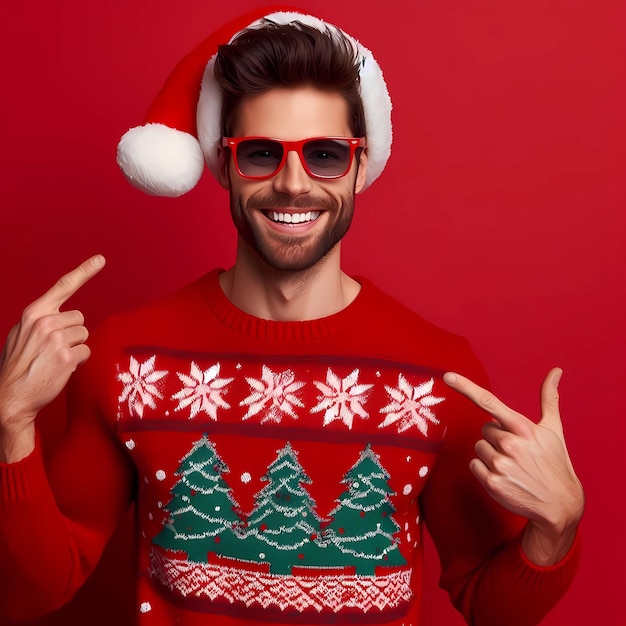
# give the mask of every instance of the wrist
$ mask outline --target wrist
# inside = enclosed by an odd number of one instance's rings
[[[522,549],[530,561],[540,566],[547,566],[556,564],[564,558],[575,541],[578,526],[582,518],[585,506],[585,499],[583,487],[575,475],[572,475],[572,479],[560,490],[559,497],[548,509],[543,511],[543,515],[530,519],[524,531],[522,539]]]
[[[0,462],[5,463],[15,463],[25,458],[31,454],[35,447],[35,435],[25,434],[19,437],[11,438],[2,437],[2,441],[0,441]]]
[[[35,447],[35,430],[34,423],[30,422],[27,426],[17,430],[4,426],[0,427],[0,462],[5,463],[14,463],[23,459],[32,453]]]
[[[529,521],[522,536],[521,545],[523,551],[527,558],[534,564],[541,567],[551,566],[557,564],[565,558],[575,541],[578,525],[580,521],[580,515],[560,527]]]
[[[17,462],[30,454],[35,446],[35,428],[34,423],[35,415],[24,414],[19,404],[5,395],[0,404],[0,462],[9,463]]]

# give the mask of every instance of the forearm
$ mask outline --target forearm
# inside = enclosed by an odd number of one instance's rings
[[[57,506],[44,469],[40,448],[38,444],[31,454],[21,461],[9,464],[0,464],[0,577],[4,582],[9,614],[16,619],[26,619],[52,611],[67,601],[78,588],[97,561],[99,550],[86,531],[63,516]]]
[[[457,595],[454,603],[472,626],[492,626],[496,624],[507,624],[507,626],[536,626],[558,602],[568,588],[576,573],[580,557],[580,541],[575,534],[573,543],[562,559],[554,565],[539,566],[531,562],[526,556],[522,547],[522,537],[512,541],[496,554],[482,567],[469,576],[462,591]]]
[[[20,461],[8,464],[0,463],[0,579],[6,582],[7,608],[14,619],[23,620],[52,611],[69,600],[94,569],[105,545],[128,506],[133,492],[134,476],[127,460],[109,437],[90,437],[82,440],[70,439],[56,455],[51,470],[44,467],[38,435],[33,452]]]

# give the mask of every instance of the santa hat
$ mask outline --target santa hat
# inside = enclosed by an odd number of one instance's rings
[[[218,149],[221,144],[221,117],[222,95],[213,73],[215,59],[219,45],[229,43],[245,28],[261,28],[269,21],[278,24],[287,24],[295,21],[324,30],[340,30],[318,18],[278,7],[255,10],[237,19],[216,31],[178,63],[170,75],[148,111],[143,125],[132,128],[122,136],[117,148],[117,162],[130,183],[145,192],[157,196],[175,197],[185,194],[195,186],[201,177],[205,163],[216,177]],[[364,188],[370,185],[382,172],[390,155],[392,139],[391,102],[381,70],[370,51],[349,35],[343,33],[356,49],[360,62],[360,93],[365,115],[368,159],[367,174]]]

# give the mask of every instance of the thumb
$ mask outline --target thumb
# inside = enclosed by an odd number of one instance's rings
[[[541,388],[541,418],[538,424],[550,429],[557,434],[562,439],[564,439],[563,427],[560,415],[558,386],[562,376],[563,370],[557,367],[550,370],[543,382]]]

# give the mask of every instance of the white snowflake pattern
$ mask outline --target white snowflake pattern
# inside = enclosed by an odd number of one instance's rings
[[[414,426],[424,435],[428,435],[428,422],[439,425],[439,421],[430,407],[443,402],[446,398],[431,396],[434,384],[434,378],[415,386],[411,385],[409,381],[401,374],[399,374],[397,387],[384,386],[391,400],[389,404],[379,411],[387,416],[379,426],[381,428],[397,423],[399,433],[403,432]]]
[[[251,394],[239,403],[239,406],[247,406],[248,410],[242,419],[247,419],[265,410],[261,423],[269,421],[279,423],[284,415],[288,415],[294,419],[298,417],[294,407],[304,407],[303,403],[295,393],[307,383],[295,380],[295,375],[290,369],[280,373],[273,372],[269,367],[262,365],[262,378],[245,377],[251,389]]]
[[[155,409],[156,405],[155,399],[162,399],[163,397],[160,391],[162,380],[168,374],[168,370],[154,370],[156,355],[154,355],[141,364],[132,355],[130,359],[129,371],[118,373],[117,380],[123,383],[124,387],[118,399],[120,403],[127,401],[130,413],[135,414],[142,419],[145,406]]]
[[[329,368],[327,372],[327,378],[325,383],[314,381],[314,385],[321,391],[322,395],[318,397],[318,404],[311,409],[311,413],[325,411],[323,425],[325,426],[335,420],[340,420],[350,429],[352,428],[354,416],[358,414],[363,420],[369,418],[369,414],[362,406],[366,403],[373,384],[358,384],[359,369],[355,369],[345,378],[341,379]]]
[[[220,364],[218,363],[203,371],[196,363],[192,361],[189,375],[177,372],[178,377],[184,386],[181,390],[172,396],[172,400],[179,400],[179,404],[174,410],[179,411],[191,406],[189,419],[196,417],[200,412],[204,412],[217,422],[217,408],[229,409],[230,405],[223,399],[227,386],[235,379],[231,378],[219,378]]]

